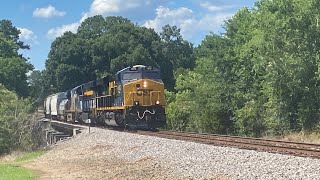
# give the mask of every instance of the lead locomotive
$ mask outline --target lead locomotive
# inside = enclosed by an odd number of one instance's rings
[[[164,85],[160,77],[160,70],[157,68],[141,65],[135,65],[137,66],[128,67],[119,71],[114,77],[108,76],[99,80],[86,83],[76,87],[68,91],[51,95],[46,98],[44,103],[45,115],[48,118],[56,119],[73,122],[88,122],[113,126],[118,126],[127,128],[142,129],[152,129],[164,127],[166,123],[164,89]]]

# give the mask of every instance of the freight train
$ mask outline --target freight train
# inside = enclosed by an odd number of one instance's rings
[[[160,69],[154,67],[141,65],[134,66],[125,68],[117,72],[115,76],[107,76],[101,79],[82,84],[70,90],[50,95],[44,99],[44,111],[45,117],[74,123],[79,122],[99,124],[113,126],[117,126],[130,129],[154,129],[166,126],[165,104],[164,91],[164,84],[160,76]]]

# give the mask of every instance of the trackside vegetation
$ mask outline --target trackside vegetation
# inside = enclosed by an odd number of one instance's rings
[[[33,119],[30,113],[33,111],[32,94],[37,94],[32,86],[36,83],[26,75],[34,68],[23,55],[19,54],[19,50],[28,50],[30,46],[19,40],[20,31],[12,25],[11,21],[7,20],[0,20],[0,154],[9,153],[12,149],[30,150],[32,146],[31,137],[31,132]]]
[[[34,152],[30,152],[25,154],[24,155],[17,158],[16,158],[15,162],[24,162],[32,160],[44,154],[44,152],[42,151],[32,151]]]
[[[112,74],[125,67],[140,64],[160,67],[166,89],[167,107],[167,129],[260,137],[264,136],[280,136],[290,133],[320,133],[320,2],[316,0],[258,0],[254,7],[241,9],[223,24],[224,30],[223,34],[208,34],[199,45],[194,45],[183,38],[178,27],[173,24],[164,26],[161,32],[135,24],[125,17],[107,16],[109,17],[97,16],[89,17],[82,22],[75,33],[67,32],[53,41],[43,71],[36,71],[23,54],[19,54],[19,49],[29,49],[30,47],[19,40],[19,30],[8,20],[0,20],[0,27],[0,109],[0,153],[6,153],[13,149],[27,149],[33,146],[28,131],[32,123],[28,115],[41,101],[41,97],[57,92],[65,91],[83,83]]]
[[[17,165],[9,164],[0,164],[0,179],[9,180],[31,180],[35,179],[36,176],[35,173]]]
[[[17,157],[15,161],[11,162],[12,161],[1,163],[0,161],[0,179],[9,180],[31,180],[36,179],[37,175],[37,173],[33,171],[27,169],[22,166],[24,163],[34,159],[35,158],[43,154],[43,152],[39,151],[34,151],[36,152],[27,153],[19,157]]]
[[[214,133],[242,135],[260,137],[260,136],[281,135],[291,132],[320,132],[320,80],[319,76],[320,58],[320,44],[318,40],[320,34],[319,21],[319,1],[311,0],[306,1],[298,0],[291,0],[287,1],[281,0],[262,0],[257,2],[252,9],[244,8],[240,10],[230,19],[224,23],[225,31],[223,35],[209,34],[194,50],[196,58],[196,67],[183,73],[176,74],[175,93],[168,93],[169,103],[167,110],[169,120],[168,124],[170,129],[185,130]]]

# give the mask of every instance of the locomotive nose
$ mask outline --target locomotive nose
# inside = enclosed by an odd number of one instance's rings
[[[160,82],[148,79],[140,79],[142,80],[137,80],[124,85],[124,91],[125,97],[124,104],[130,106],[146,106],[163,105],[164,107],[164,93],[163,95],[164,90],[164,86],[162,82]]]

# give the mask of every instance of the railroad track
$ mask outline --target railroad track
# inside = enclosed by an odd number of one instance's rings
[[[160,131],[156,132],[144,131],[136,131],[137,134],[173,139],[189,141],[208,144],[215,145],[233,147],[244,149],[254,150],[275,153],[286,154],[298,156],[317,158],[320,158],[320,144],[304,143],[288,141],[272,140],[269,139],[253,138],[234,136],[221,135],[213,134],[206,134],[186,132],[168,131]]]
[[[274,140],[268,139],[254,138],[235,136],[222,135],[214,134],[196,133],[190,132],[168,131],[132,131],[126,131],[121,128],[113,127],[104,127],[98,126],[98,128],[120,131],[124,131],[137,134],[143,135],[154,136],[163,138],[180,140],[189,141],[207,144],[213,145],[233,147],[244,149],[275,153],[292,155],[305,157],[320,158],[320,144],[305,143],[288,141]]]

